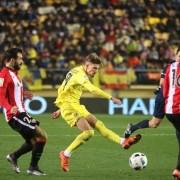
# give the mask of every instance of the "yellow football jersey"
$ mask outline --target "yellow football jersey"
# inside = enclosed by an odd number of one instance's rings
[[[72,70],[67,73],[66,77],[61,85],[58,90],[58,95],[56,99],[55,103],[59,108],[62,103],[79,103],[80,98],[82,94],[84,91],[88,91],[95,95],[100,96],[105,98],[110,99],[112,96],[108,94],[92,84],[90,81],[83,68],[83,66],[79,66],[72,69]]]

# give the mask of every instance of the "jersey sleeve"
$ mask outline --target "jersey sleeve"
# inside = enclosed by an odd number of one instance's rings
[[[6,93],[7,93],[8,81],[6,78],[6,76],[2,74],[0,74],[0,98],[1,96],[0,101],[0,106],[6,109],[6,110],[10,110],[11,108],[11,106],[8,101]]]
[[[84,80],[82,77],[81,80],[80,80],[83,87],[84,88],[88,91],[91,92],[91,93],[96,95],[99,96],[103,97],[107,99],[111,99],[112,97],[112,96],[100,89],[92,84],[87,77],[84,77]]]
[[[164,78],[165,77],[165,73],[168,66],[166,66],[162,69],[161,74],[161,78]]]
[[[175,60],[172,61],[162,69],[161,74],[161,78],[164,78],[165,76],[166,70],[169,66],[171,64],[175,62]]]

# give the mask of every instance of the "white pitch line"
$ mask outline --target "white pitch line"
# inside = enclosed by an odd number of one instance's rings
[[[57,127],[52,126],[54,127],[40,126],[44,129],[47,129],[45,128],[50,129],[56,129],[54,128],[62,129],[71,128],[69,126],[67,127],[55,126]],[[114,129],[124,129],[125,130],[127,126],[123,126],[119,127],[115,126],[108,126],[107,124],[107,128]],[[169,126],[162,126],[158,127],[158,129],[170,129],[173,127]],[[11,128],[7,126],[8,127],[0,127],[0,129],[11,129]],[[151,129],[156,129],[154,128],[148,128]]]
[[[161,134],[142,134],[142,136],[150,136],[148,137],[155,136],[175,136],[175,134],[171,133],[163,133]],[[50,134],[47,136],[52,137],[64,137],[62,136],[67,137],[74,137],[78,134],[71,135],[73,134],[60,135],[56,135]],[[0,135],[0,137],[17,137],[20,135],[16,135],[6,134],[4,135]],[[93,136],[99,137],[102,135],[95,135]]]

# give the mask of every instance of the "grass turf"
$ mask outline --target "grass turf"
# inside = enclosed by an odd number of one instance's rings
[[[21,145],[23,141],[21,137],[9,127],[2,116],[1,114],[0,118],[0,179],[5,180],[14,180],[16,177],[18,180],[25,179],[30,180],[36,178],[45,180],[46,179],[57,180],[113,180],[167,180],[172,179],[171,175],[176,163],[178,150],[178,146],[176,141],[174,129],[169,122],[165,119],[157,129],[151,129],[139,130],[138,132],[143,135],[143,140],[128,150],[124,150],[116,144],[102,137],[96,132],[94,137],[76,151],[71,158],[70,172],[64,173],[59,167],[58,152],[69,145],[79,132],[76,128],[70,128],[62,119],[58,120],[51,120],[49,113],[35,117],[41,122],[41,126],[48,132],[48,142],[41,160],[40,161],[40,168],[49,175],[42,177],[27,176],[26,171],[29,165],[30,157],[30,153],[20,158],[18,163],[21,168],[21,174],[14,174],[5,158],[7,154],[11,152]],[[108,127],[119,134],[122,135],[126,127],[129,122],[134,122],[151,117],[147,116],[138,115],[130,116],[115,115],[113,116],[105,115],[97,115],[97,117],[103,121],[107,127]],[[130,168],[128,162],[130,155],[135,152],[142,152],[146,154],[148,158],[148,167],[141,171],[136,171]]]

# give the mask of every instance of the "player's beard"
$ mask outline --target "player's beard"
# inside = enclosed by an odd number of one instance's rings
[[[22,64],[18,64],[15,60],[14,67],[15,72],[16,71],[20,70]]]

